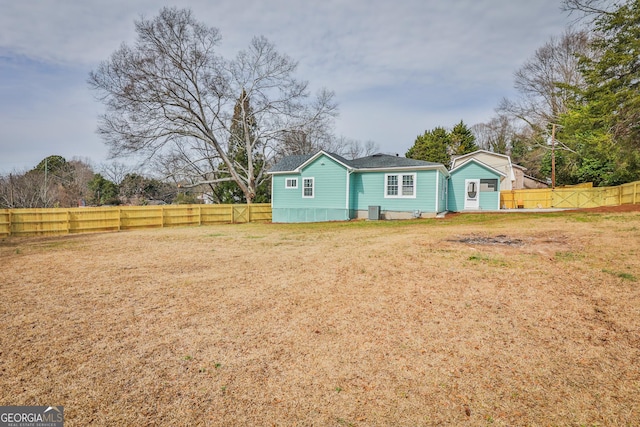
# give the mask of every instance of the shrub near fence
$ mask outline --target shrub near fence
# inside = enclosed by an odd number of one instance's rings
[[[501,206],[508,209],[521,208],[588,208],[604,206],[614,206],[628,204],[640,204],[640,181],[613,187],[598,187],[594,188],[573,186],[550,189],[530,189],[501,191]]]
[[[146,228],[205,225],[225,223],[241,223],[261,221],[271,221],[271,204],[252,204],[250,205],[184,205],[78,208],[22,209],[0,209],[0,237],[9,236],[24,236],[44,234],[61,234],[112,231]]]

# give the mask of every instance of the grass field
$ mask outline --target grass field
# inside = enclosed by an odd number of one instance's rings
[[[546,214],[507,214],[455,215],[443,220],[309,224],[251,224],[165,229],[57,237],[0,239],[0,405],[64,405],[65,426],[257,426],[429,426],[434,425],[557,426],[640,426],[640,210],[625,212],[569,212]]]

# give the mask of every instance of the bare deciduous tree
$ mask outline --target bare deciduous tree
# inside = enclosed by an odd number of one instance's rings
[[[615,6],[615,3],[609,0],[563,0],[562,9],[569,12],[579,12],[585,15],[590,16],[610,13],[610,7]]]
[[[337,109],[332,92],[321,90],[314,101],[310,101],[308,83],[295,78],[297,63],[287,56],[276,51],[275,46],[262,37],[253,38],[248,48],[232,60],[226,60],[215,53],[220,40],[220,32],[197,21],[188,9],[164,8],[155,19],[136,21],[137,42],[133,47],[124,44],[94,71],[90,73],[89,83],[106,106],[106,114],[101,117],[98,130],[114,154],[143,153],[150,158],[163,154],[175,158],[181,154],[186,154],[182,160],[183,165],[201,163],[224,168],[241,189],[249,203],[254,199],[258,185],[265,179],[264,170],[255,168],[254,153],[269,161],[277,147],[292,132],[299,132],[325,125],[336,113]],[[249,155],[248,164],[240,166],[229,156],[229,143],[234,106],[240,94],[246,94],[251,104],[257,131],[245,133],[244,148]],[[210,179],[200,179],[201,183],[216,182],[215,168]]]
[[[101,174],[107,179],[117,185],[119,185],[125,177],[126,175],[134,172],[134,167],[117,161],[113,161],[111,162],[102,164],[100,170]]]
[[[24,173],[11,173],[7,176],[0,176],[0,207],[9,208],[45,208],[54,206],[58,197],[58,185],[46,179],[45,173],[37,170],[32,170]]]
[[[338,141],[338,146],[337,153],[348,159],[355,159],[372,155],[379,151],[379,145],[371,140],[364,142],[357,140],[341,137]]]
[[[498,113],[508,115],[522,120],[533,129],[538,131],[545,128],[547,124],[555,121],[559,115],[566,112],[568,104],[575,92],[570,88],[580,88],[584,83],[582,76],[578,68],[579,59],[577,55],[586,55],[590,53],[588,32],[582,31],[574,31],[568,30],[559,38],[552,38],[535,52],[534,56],[527,61],[520,69],[515,72],[515,81],[514,85],[520,95],[518,99],[514,100],[503,99],[498,108]]]
[[[508,116],[504,115],[498,115],[486,123],[475,124],[471,129],[476,139],[476,142],[479,148],[502,154],[509,154],[511,149],[513,139],[516,137],[518,130]]]

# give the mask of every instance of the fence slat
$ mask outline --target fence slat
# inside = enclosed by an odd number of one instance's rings
[[[574,186],[551,189],[526,189],[501,191],[501,206],[506,209],[525,208],[586,208],[640,203],[640,181],[638,181],[613,187],[592,187],[585,184]]]
[[[239,217],[239,222],[258,221],[271,221],[271,204],[252,204],[250,205],[183,205],[149,206],[98,207],[80,208],[14,209],[0,209],[0,237],[15,235],[60,234],[114,231],[144,228],[222,224],[234,222],[234,211],[237,207],[242,213]]]

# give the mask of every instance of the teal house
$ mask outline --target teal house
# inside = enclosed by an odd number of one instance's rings
[[[499,170],[484,168],[475,161],[450,173],[442,164],[389,155],[380,154],[349,160],[333,153],[320,151],[312,155],[287,156],[273,166],[269,173],[272,178],[272,222],[304,222],[341,221],[353,219],[397,219],[433,217],[439,213],[451,210],[449,206],[453,200],[456,210],[470,210],[497,209],[499,202]],[[490,179],[497,181],[495,188],[497,192],[493,197],[471,194],[478,201],[477,205],[458,202],[465,199],[465,191],[491,187]],[[468,179],[477,180],[477,187],[463,187]],[[454,177],[456,187],[452,187]]]
[[[448,201],[448,210],[454,212],[463,211],[496,210],[500,209],[500,186],[506,176],[505,173],[474,158],[473,158],[450,171]]]

